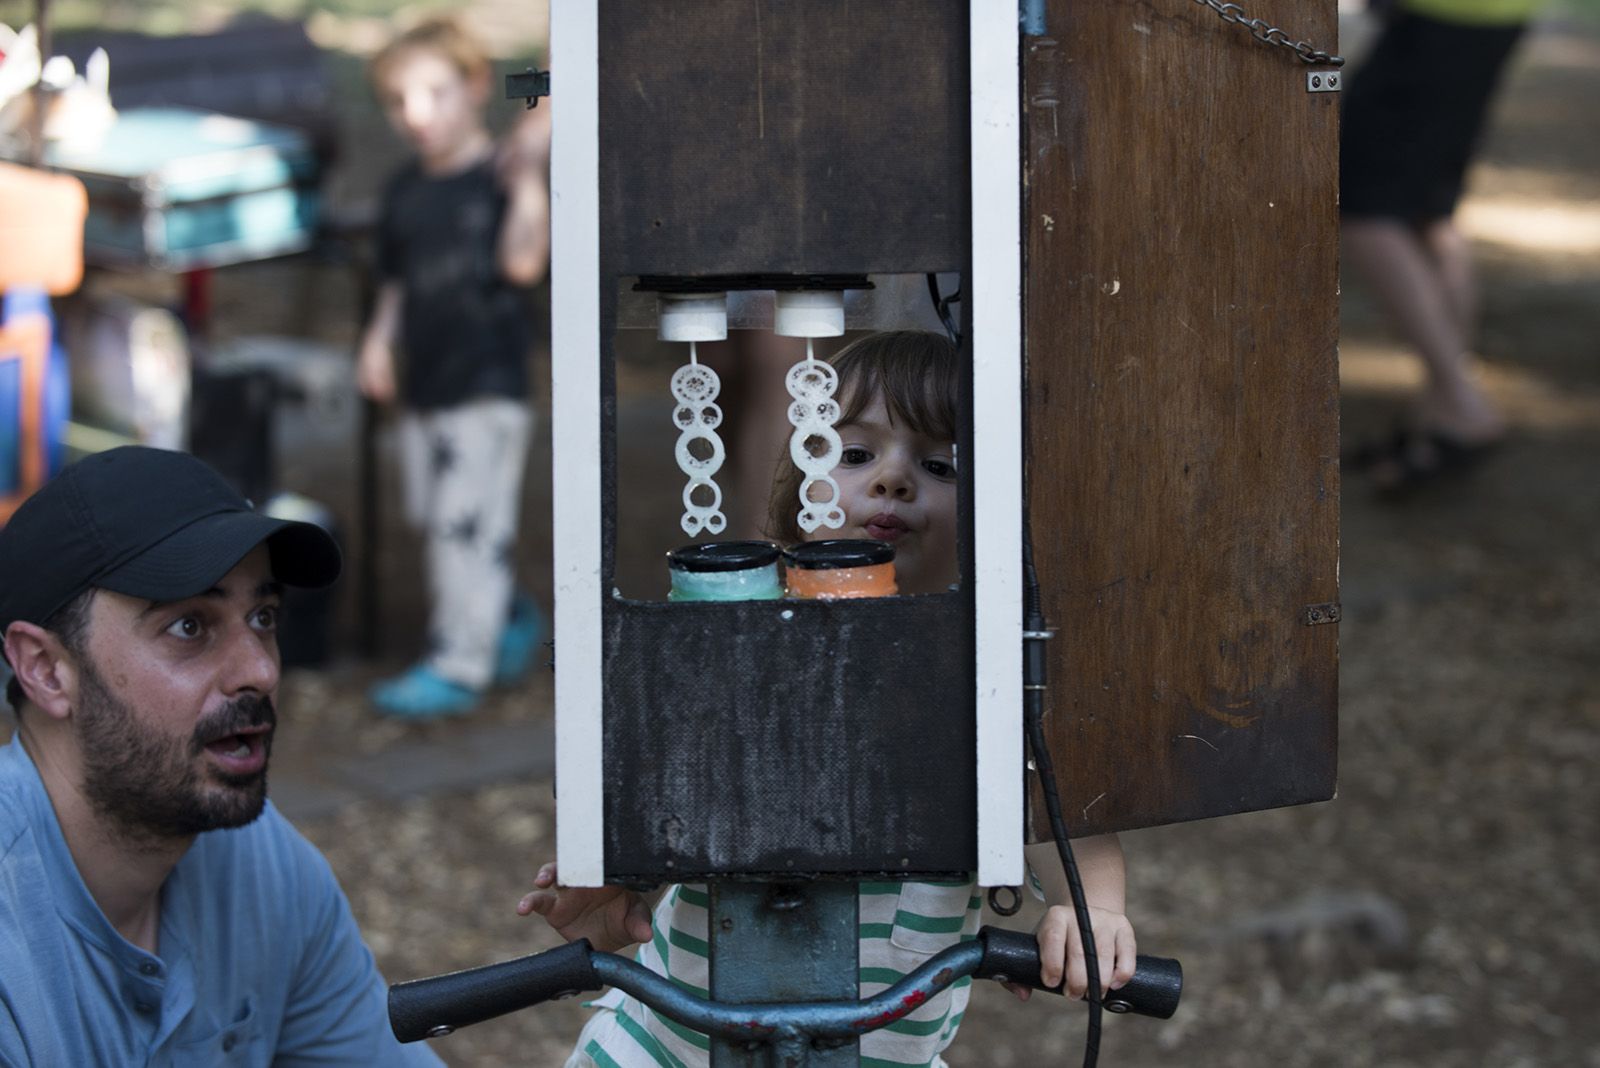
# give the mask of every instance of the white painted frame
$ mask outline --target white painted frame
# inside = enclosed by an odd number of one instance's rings
[[[602,537],[601,446],[599,203],[598,3],[594,0],[561,0],[550,5],[551,50],[562,57],[549,104],[553,109],[552,157],[552,340],[553,562],[558,668],[555,679],[557,806],[557,860],[563,885],[601,886],[604,878],[602,713],[603,707]]]
[[[1022,669],[1022,397],[1020,155],[1020,45],[1015,9],[982,0],[970,4],[972,278],[968,282],[974,367],[973,447],[975,594],[978,878],[981,885],[1019,885],[1023,880]],[[603,713],[601,548],[600,403],[598,16],[596,0],[563,0],[551,6],[551,48],[561,56],[552,149],[552,344],[553,560],[559,668],[556,674],[557,858],[564,885],[600,886],[604,878],[602,717]]]
[[[1022,572],[1021,567],[1023,482],[1022,411],[1020,40],[1015,5],[974,0],[970,5],[970,153],[972,277],[968,281],[973,359],[973,401],[974,573],[971,577],[975,599],[978,883],[983,886],[1020,885],[1023,880]]]

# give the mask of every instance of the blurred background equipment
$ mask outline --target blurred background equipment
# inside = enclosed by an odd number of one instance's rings
[[[77,180],[0,162],[0,314],[0,524],[63,463],[69,392],[67,358],[58,342],[48,297],[69,292],[78,286],[83,268],[81,253],[86,204],[83,186]]]
[[[115,62],[109,97],[118,110],[153,108],[196,108],[297,129],[306,134],[320,163],[325,165],[335,154],[338,113],[325,57],[300,21],[276,19],[257,13],[245,13],[213,32],[170,36],[103,29],[80,29],[55,35],[54,51],[83,67],[98,48]]]
[[[88,290],[62,309],[63,332],[69,337],[74,369],[72,396],[75,447],[92,452],[99,443],[112,444],[111,435],[124,440],[166,449],[184,449],[188,447],[191,388],[191,355],[181,319],[169,309],[113,293]]]
[[[298,130],[190,108],[142,108],[122,111],[98,139],[47,144],[43,162],[79,177],[89,192],[90,209],[85,231],[85,256],[91,263],[110,266],[148,266],[169,270],[207,268],[301,251],[311,245],[318,218],[318,165],[308,138]]]

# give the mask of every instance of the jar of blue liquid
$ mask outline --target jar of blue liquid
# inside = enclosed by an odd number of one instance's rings
[[[668,552],[670,584],[668,600],[674,602],[712,601],[738,601],[780,599],[784,596],[784,588],[779,576],[780,549],[774,544],[763,541],[735,541],[688,545]]]

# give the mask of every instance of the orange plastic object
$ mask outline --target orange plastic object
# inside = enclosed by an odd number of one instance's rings
[[[801,599],[838,599],[894,596],[897,592],[894,565],[890,562],[868,566],[814,570],[791,567],[785,571],[789,597]]]
[[[20,505],[45,482],[46,464],[43,429],[44,383],[50,348],[50,328],[48,319],[41,315],[23,315],[0,326],[0,360],[16,359],[20,361],[21,401],[18,417],[21,448],[20,462],[21,470],[20,486],[16,493],[0,496],[0,526],[4,525]]]
[[[87,195],[83,184],[76,178],[0,161],[0,291],[20,285],[42,286],[52,295],[60,296],[74,291],[81,282],[83,271],[83,231],[88,209]]]

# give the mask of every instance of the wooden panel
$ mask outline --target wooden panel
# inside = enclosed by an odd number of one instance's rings
[[[973,689],[971,646],[971,596],[960,591],[930,596],[837,602],[647,603],[612,600],[606,606],[604,730],[606,871],[608,879],[650,882],[720,874],[806,876],[820,873],[953,875],[973,871],[976,862]],[[870,645],[872,656],[851,655]]]
[[[807,0],[601,0],[602,243],[619,275],[664,274],[925,272],[962,269],[967,236],[967,8],[954,0]]]
[[[1049,729],[1069,825],[1076,834],[1145,826],[1329,798],[1335,784],[1337,626],[1308,624],[1308,606],[1337,602],[1338,515],[1337,404],[1337,94],[1308,94],[1305,67],[1288,49],[1265,45],[1191,0],[1051,0],[1048,37],[1025,40],[1027,211],[1025,306],[1032,531],[1051,625]],[[1337,40],[1333,1],[1257,0],[1250,13],[1330,51]],[[1032,835],[1049,833],[1037,804]]]

